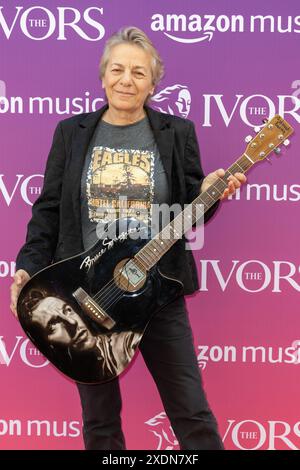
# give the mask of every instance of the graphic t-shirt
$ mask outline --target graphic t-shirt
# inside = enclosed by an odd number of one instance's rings
[[[125,126],[113,125],[101,120],[97,126],[87,152],[81,180],[81,207],[83,242],[85,250],[97,241],[96,227],[99,234],[101,232],[101,228],[121,217],[133,217],[151,227],[152,204],[168,202],[168,189],[165,171],[160,158],[158,149],[147,116],[138,122]]]

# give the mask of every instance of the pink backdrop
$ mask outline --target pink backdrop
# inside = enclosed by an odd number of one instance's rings
[[[244,138],[264,118],[279,112],[296,130],[289,150],[283,150],[281,158],[274,157],[254,167],[248,177],[248,183],[232,201],[226,201],[206,228],[204,249],[195,253],[201,286],[198,294],[188,299],[196,349],[210,403],[217,417],[226,449],[300,449],[300,418],[298,414],[300,347],[300,323],[298,310],[300,283],[297,243],[299,236],[298,207],[300,198],[298,125],[300,121],[299,33],[300,29],[299,1],[289,0],[282,9],[282,1],[249,2],[154,0],[150,2],[106,0],[95,2],[45,0],[41,2],[22,0],[16,7],[9,1],[1,0],[0,7],[0,111],[1,128],[0,209],[1,220],[0,245],[1,310],[0,323],[0,368],[1,374],[0,449],[82,449],[80,404],[75,386],[46,363],[29,342],[9,311],[9,289],[14,271],[14,258],[23,242],[32,204],[41,189],[43,172],[55,125],[60,119],[101,107],[103,96],[97,74],[98,62],[106,39],[123,25],[137,25],[150,36],[165,61],[166,72],[152,104],[154,108],[192,119],[196,124],[205,172],[228,166],[242,154],[245,148]],[[139,355],[131,368],[121,378],[123,397],[123,423],[129,449],[178,449],[153,381]],[[169,100],[159,101],[160,96],[167,96]]]

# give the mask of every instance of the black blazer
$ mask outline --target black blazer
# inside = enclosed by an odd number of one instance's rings
[[[108,105],[95,112],[81,114],[59,122],[56,128],[46,167],[43,189],[32,209],[32,217],[28,225],[26,241],[17,256],[16,268],[26,270],[31,276],[51,263],[74,255],[83,251],[80,198],[81,174],[87,149],[97,124]],[[183,206],[197,197],[204,175],[201,167],[199,150],[194,125],[191,121],[155,111],[145,105],[145,110],[149,119],[167,176],[170,204],[179,203]],[[185,239],[178,241],[160,261],[159,265],[162,272],[183,282],[185,294],[190,294],[198,289],[197,273],[194,259],[190,250],[185,250]],[[205,220],[211,217],[217,206],[217,203],[206,214]]]

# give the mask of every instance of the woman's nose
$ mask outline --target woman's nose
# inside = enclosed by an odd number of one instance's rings
[[[132,79],[130,70],[124,70],[124,72],[121,78],[121,83],[126,85],[131,84]]]

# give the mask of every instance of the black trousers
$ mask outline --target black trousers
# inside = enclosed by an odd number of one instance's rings
[[[224,449],[218,432],[216,420],[209,407],[204,391],[193,343],[192,333],[187,314],[184,297],[179,297],[156,314],[151,320],[140,344],[140,350],[147,366],[157,386],[166,413],[169,419],[181,449],[200,450],[210,449],[219,450]],[[112,450],[125,449],[125,441],[121,426],[121,398],[118,378],[112,381],[97,385],[77,384],[80,395],[83,413],[83,433],[86,450]]]

